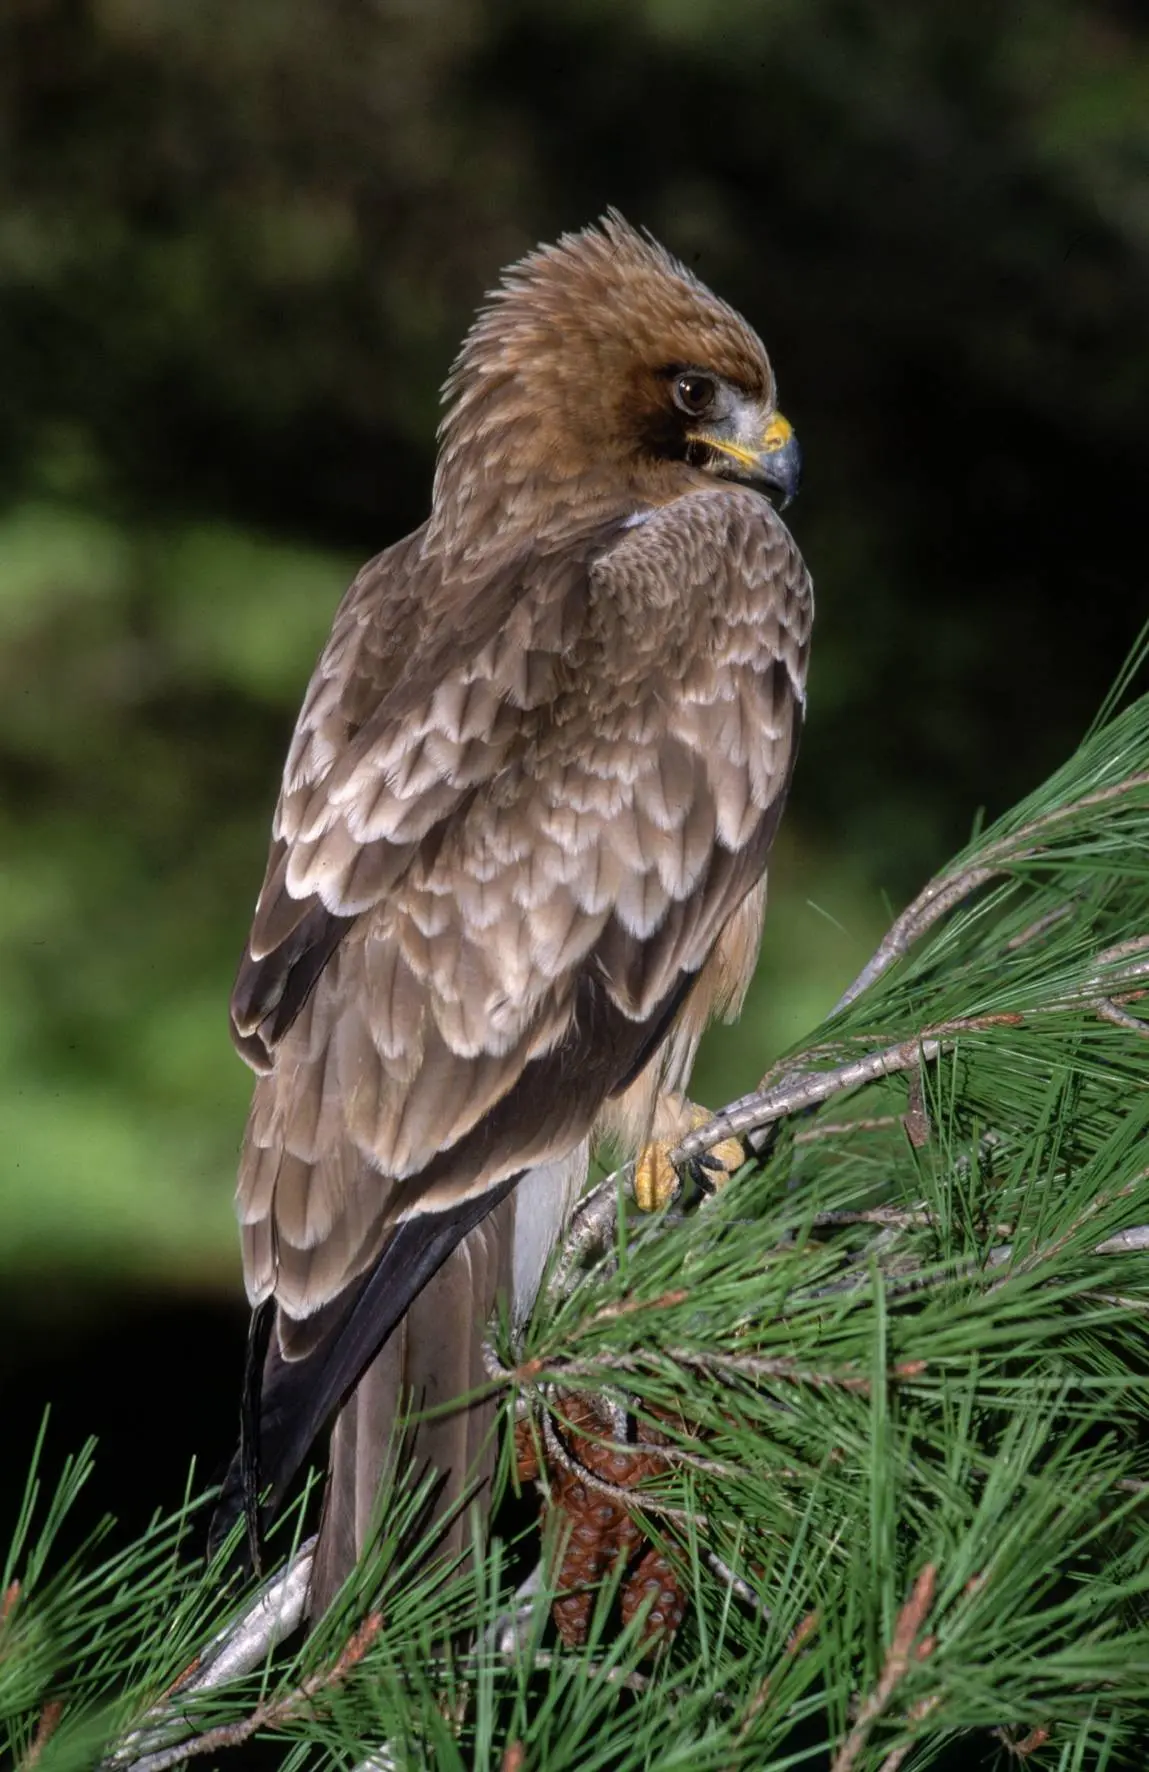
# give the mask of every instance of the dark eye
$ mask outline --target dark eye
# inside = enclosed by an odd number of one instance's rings
[[[679,376],[674,383],[674,399],[680,409],[692,417],[700,417],[714,405],[717,391],[714,381],[709,377],[691,372]]]

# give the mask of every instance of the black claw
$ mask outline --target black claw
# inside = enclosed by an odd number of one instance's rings
[[[725,1171],[722,1163],[707,1153],[688,1161],[684,1167],[686,1175],[695,1191],[704,1197],[711,1197],[716,1191],[718,1181]]]

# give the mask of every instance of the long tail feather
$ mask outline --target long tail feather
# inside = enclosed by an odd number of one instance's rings
[[[400,1223],[366,1280],[335,1311],[320,1340],[303,1359],[285,1358],[277,1334],[270,1335],[262,1368],[258,1414],[252,1406],[253,1360],[258,1360],[259,1312],[249,1340],[247,1387],[240,1446],[226,1476],[211,1528],[211,1546],[218,1545],[242,1510],[248,1515],[253,1565],[257,1568],[262,1521],[273,1515],[332,1413],[344,1401],[456,1249],[510,1195],[516,1176],[493,1189],[444,1212],[424,1214]],[[460,1395],[469,1385],[444,1395]],[[493,1291],[485,1315],[493,1308]],[[427,1328],[434,1331],[433,1313]]]

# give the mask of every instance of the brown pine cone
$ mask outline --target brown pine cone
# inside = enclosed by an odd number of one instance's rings
[[[653,1648],[672,1637],[681,1625],[685,1613],[686,1599],[678,1574],[661,1549],[651,1546],[628,1577],[623,1588],[621,1598],[621,1615],[624,1626],[629,1624],[643,1604],[653,1595],[654,1601],[644,1626],[644,1638],[649,1647]]]
[[[564,1545],[556,1584],[563,1594],[552,1606],[555,1623],[563,1642],[572,1648],[585,1642],[597,1585],[619,1558],[625,1561],[636,1551],[642,1535],[626,1511],[601,1494],[589,1489],[577,1478],[570,1478],[557,1487],[556,1506],[563,1519]]]
[[[618,1562],[629,1563],[644,1541],[637,1523],[623,1501],[594,1488],[578,1473],[564,1468],[551,1472],[553,1504],[560,1515],[564,1544],[556,1581],[564,1596],[555,1602],[553,1614],[561,1639],[570,1647],[585,1642],[596,1586]],[[663,1467],[657,1454],[637,1453],[622,1445],[601,1442],[609,1427],[589,1399],[567,1394],[557,1399],[567,1423],[572,1454],[589,1473],[619,1488],[631,1488]]]

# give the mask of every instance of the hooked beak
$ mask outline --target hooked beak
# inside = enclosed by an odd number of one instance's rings
[[[802,462],[801,448],[790,424],[781,414],[775,414],[763,433],[760,447],[755,456],[752,476],[781,495],[781,509],[785,508],[800,490]]]
[[[797,494],[800,486],[802,461],[801,450],[791,424],[782,414],[775,413],[758,436],[745,439],[722,435],[719,430],[695,434],[692,440],[706,445],[734,464],[727,472],[780,495],[779,509],[784,509]]]

